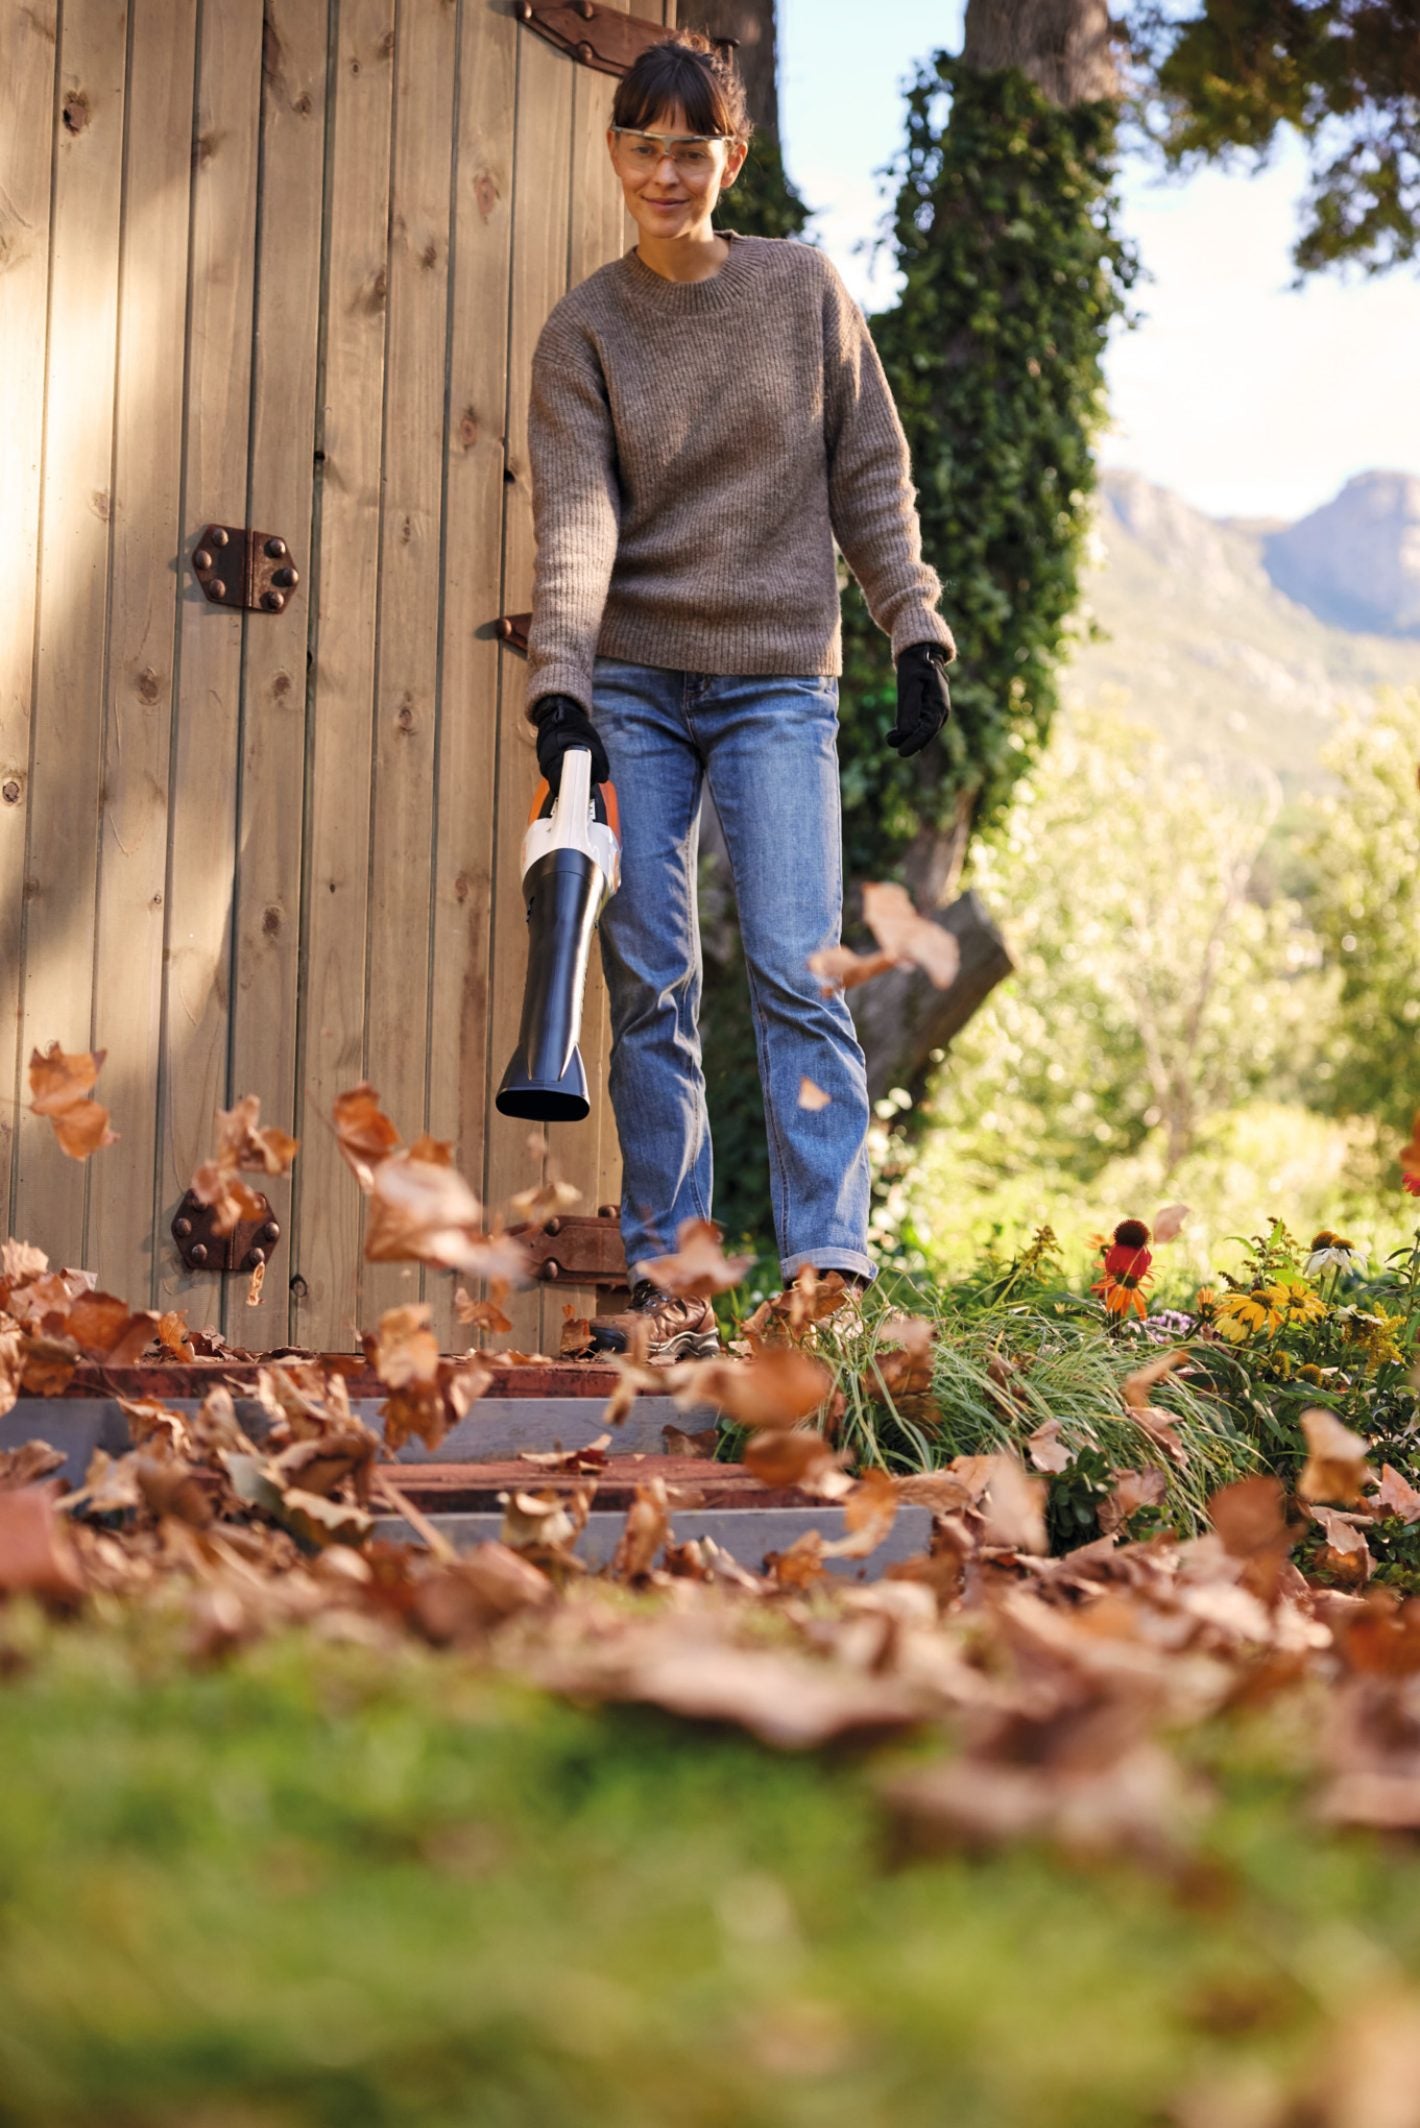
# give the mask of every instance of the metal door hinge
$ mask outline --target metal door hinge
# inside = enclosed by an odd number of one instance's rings
[[[183,1264],[191,1271],[251,1273],[260,1264],[268,1261],[282,1233],[265,1193],[256,1193],[264,1210],[260,1218],[241,1222],[228,1234],[218,1234],[215,1228],[215,1208],[203,1202],[189,1190],[182,1199],[173,1218],[171,1229]]]
[[[206,525],[192,556],[194,573],[209,601],[232,608],[279,613],[284,609],[287,593],[300,583],[299,573],[291,560],[286,542],[277,535],[240,527],[212,524]]]
[[[619,9],[598,4],[598,0],[570,0],[570,4],[535,4],[535,0],[519,0],[515,10],[519,19],[541,36],[589,68],[622,77],[645,49],[669,36],[664,26],[635,19]]]

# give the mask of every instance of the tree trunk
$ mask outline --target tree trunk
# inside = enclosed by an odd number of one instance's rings
[[[1020,68],[1052,102],[1062,106],[1118,95],[1119,86],[1107,0],[968,0],[962,58],[967,65],[982,74]]]
[[[678,19],[680,26],[701,31],[708,36],[726,35],[739,41],[735,57],[745,86],[750,118],[761,132],[778,140],[779,132],[776,32],[774,0],[680,0]]]

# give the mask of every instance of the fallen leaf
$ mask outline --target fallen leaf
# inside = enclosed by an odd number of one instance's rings
[[[686,1299],[707,1298],[737,1286],[755,1261],[751,1255],[727,1257],[722,1248],[722,1229],[711,1220],[691,1219],[678,1226],[676,1252],[646,1261],[643,1274],[664,1292]]]
[[[42,1440],[33,1439],[14,1447],[0,1449],[0,1491],[15,1490],[35,1483],[64,1467],[66,1456]]]
[[[400,1147],[402,1141],[393,1123],[380,1107],[378,1094],[369,1082],[362,1082],[336,1097],[333,1107],[333,1120],[339,1149],[364,1192],[371,1190],[374,1168]]]
[[[1048,1551],[1044,1517],[1045,1481],[1029,1476],[1020,1462],[1012,1455],[999,1454],[979,1459],[987,1466],[985,1490],[981,1500],[981,1511],[985,1518],[984,1543],[1042,1556]]]
[[[669,1534],[670,1525],[664,1481],[654,1479],[636,1487],[612,1564],[613,1573],[621,1580],[635,1583],[648,1575]]]
[[[1074,1460],[1074,1453],[1061,1438],[1061,1423],[1058,1418],[1050,1417],[1041,1423],[1026,1439],[1024,1444],[1031,1463],[1040,1471],[1057,1475],[1069,1468]]]
[[[486,1331],[492,1334],[508,1334],[512,1329],[512,1323],[495,1297],[474,1300],[463,1287],[455,1289],[454,1300],[456,1317],[464,1326]]]
[[[43,1601],[67,1606],[76,1603],[84,1593],[83,1576],[62,1516],[56,1511],[47,1488],[37,1486],[0,1491],[0,1593],[32,1595]]]
[[[1320,1557],[1321,1566],[1343,1582],[1358,1585],[1369,1579],[1375,1563],[1360,1518],[1326,1506],[1312,1505],[1307,1509],[1312,1519],[1322,1529],[1326,1542]]]
[[[62,1151],[79,1161],[88,1158],[94,1151],[118,1141],[118,1135],[108,1127],[109,1110],[87,1097],[94,1085],[107,1053],[103,1049],[89,1053],[64,1053],[57,1041],[51,1043],[46,1051],[33,1050],[28,1069],[32,1113],[49,1118]]]
[[[882,952],[873,955],[861,956],[846,946],[838,945],[817,951],[809,955],[806,966],[819,980],[822,994],[828,996],[839,990],[848,991],[897,966],[896,956]]]
[[[1301,1413],[1300,1423],[1308,1450],[1308,1459],[1297,1482],[1298,1497],[1308,1502],[1329,1501],[1352,1507],[1362,1499],[1363,1484],[1374,1476],[1366,1461],[1369,1444],[1324,1408],[1314,1407]]]
[[[936,987],[945,989],[951,985],[959,971],[960,951],[956,938],[945,927],[917,911],[904,887],[896,884],[870,883],[863,887],[863,917],[881,949],[896,961],[912,963],[926,973]]]
[[[744,1466],[762,1484],[771,1489],[798,1488],[808,1490],[829,1501],[851,1492],[854,1481],[842,1467],[842,1459],[816,1431],[795,1429],[790,1431],[768,1431],[755,1434],[744,1448]]]
[[[1382,1466],[1381,1480],[1373,1501],[1374,1508],[1379,1513],[1397,1518],[1408,1525],[1420,1519],[1420,1492],[1387,1462]]]
[[[1098,1512],[1099,1527],[1103,1534],[1109,1535],[1119,1531],[1140,1508],[1161,1505],[1167,1494],[1166,1473],[1156,1465],[1143,1468],[1111,1472],[1114,1481],[1111,1491],[1100,1504]]]
[[[769,1347],[748,1359],[715,1359],[681,1362],[663,1374],[681,1408],[705,1402],[717,1407],[736,1423],[754,1429],[791,1428],[820,1408],[832,1390],[832,1377],[827,1366],[795,1347]]]

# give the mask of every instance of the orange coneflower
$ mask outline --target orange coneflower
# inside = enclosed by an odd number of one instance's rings
[[[1127,1218],[1115,1227],[1110,1244],[1104,1248],[1101,1278],[1091,1286],[1091,1291],[1100,1294],[1109,1313],[1125,1316],[1132,1310],[1141,1317],[1147,1314],[1147,1306],[1142,1289],[1150,1277],[1151,1252],[1148,1247],[1151,1231],[1142,1221]]]
[[[1417,1110],[1413,1121],[1410,1141],[1400,1152],[1403,1188],[1410,1194],[1420,1196],[1420,1110]]]

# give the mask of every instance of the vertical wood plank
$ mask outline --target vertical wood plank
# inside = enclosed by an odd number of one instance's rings
[[[381,561],[374,746],[367,1069],[406,1140],[423,1132],[427,1113],[431,885],[435,831],[434,772],[439,701],[439,632],[449,227],[456,13],[449,0],[402,0],[397,16]],[[367,1328],[388,1307],[420,1295],[423,1282],[412,1266],[366,1266],[360,1299]]]
[[[215,1275],[186,1272],[170,1243],[167,1226],[197,1164],[212,1148],[215,1111],[229,1102],[228,1049],[243,616],[209,603],[191,575],[191,554],[205,522],[243,523],[247,492],[255,225],[262,45],[262,0],[203,0],[198,20],[197,95],[194,124],[182,538],[177,561],[184,580],[179,619],[178,705],[170,768],[170,846],[160,1120],[157,1299],[163,1306],[185,1308],[196,1325],[219,1319],[224,1299]]]
[[[357,1349],[362,1201],[329,1127],[334,1098],[363,1076],[369,879],[371,768],[385,352],[394,0],[341,0],[330,124],[329,228],[324,291],[317,507],[312,531],[313,647],[299,1059],[299,1113],[291,1271],[296,1276],[293,1339],[323,1350]]]
[[[56,133],[36,671],[31,754],[21,1066],[32,1048],[57,1040],[70,1051],[90,1047],[106,626],[108,613],[118,261],[126,42],[126,11],[111,0],[70,0],[60,27],[60,103]],[[19,1108],[16,1225],[60,1261],[83,1258],[87,1167],[63,1154],[47,1121]]]
[[[504,577],[500,611],[526,610],[531,596],[534,546],[526,439],[531,356],[541,326],[566,287],[573,66],[541,38],[525,31],[520,42],[513,198],[513,280],[510,313],[505,483]],[[526,954],[520,873],[521,826],[536,779],[532,729],[526,719],[526,668],[520,654],[502,649],[496,797],[498,832],[494,860],[493,933],[490,996],[491,1053],[484,1196],[495,1212],[536,1177],[538,1164],[528,1154],[529,1125],[497,1115],[491,1099],[518,1031]],[[544,1291],[535,1288],[510,1303],[513,1342],[545,1350]],[[548,1312],[547,1320],[561,1322],[560,1303]]]
[[[26,835],[38,577],[47,342],[46,329],[57,50],[57,0],[41,0],[23,11],[7,9],[0,30],[0,357],[4,376],[5,418],[0,423],[0,551],[5,557],[7,584],[0,624],[0,1096],[0,1213],[9,1228],[17,1098],[23,1081],[19,1041]]]
[[[301,854],[306,756],[306,664],[323,200],[327,9],[308,0],[266,0],[263,48],[260,244],[257,268],[249,524],[285,538],[300,577],[281,612],[248,621],[243,678],[242,758],[235,902],[235,971],[231,1051],[233,1096],[258,1093],[264,1118],[292,1130],[295,1116]],[[237,1343],[262,1349],[287,1342],[290,1334],[290,1239],[278,1247],[257,1307],[248,1307],[239,1281],[228,1281],[228,1335]],[[262,1179],[283,1236],[289,1238],[292,1180]]]
[[[519,38],[525,36],[511,14],[465,5],[459,53],[459,117],[452,255],[450,394],[445,425],[447,480],[442,702],[439,737],[433,974],[430,1022],[430,1122],[436,1135],[454,1135],[462,1164],[476,1187],[480,1185],[488,1100],[490,917],[495,826],[494,805],[500,651],[490,620],[500,609],[508,302],[511,259],[512,126]],[[453,1318],[451,1279],[430,1281],[435,1328],[443,1348],[465,1349],[470,1338]]]
[[[167,851],[167,809],[179,577],[173,550],[180,522],[183,415],[183,344],[187,279],[195,16],[187,0],[134,0],[121,238],[110,645],[106,693],[93,1022],[95,1038],[108,1051],[101,1087],[122,1132],[121,1145],[91,1161],[87,1260],[103,1286],[142,1306],[151,1300],[155,1273],[154,1200]]]

